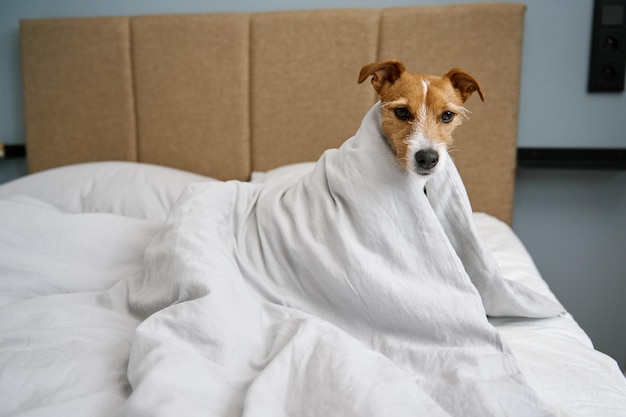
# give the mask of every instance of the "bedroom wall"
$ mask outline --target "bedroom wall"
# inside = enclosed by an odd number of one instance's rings
[[[514,228],[528,248],[545,278],[562,301],[592,338],[596,347],[612,356],[623,366],[626,359],[626,306],[623,302],[626,283],[626,171],[540,170],[519,170],[517,184]],[[550,2],[539,0],[518,0],[527,5],[520,111],[519,145],[529,147],[626,147],[626,135],[622,120],[626,112],[626,94],[586,94],[586,84],[593,0],[554,0]],[[416,4],[442,4],[467,2],[471,0],[268,0],[262,3],[251,0],[232,0],[220,3],[196,0],[181,0],[174,2],[163,0],[113,0],[105,2],[86,2],[78,0],[22,0],[0,2],[0,141],[7,143],[24,143],[24,133],[21,94],[18,31],[18,19],[44,17],[233,11],[252,11],[306,8],[353,7],[386,7]],[[26,174],[25,162],[21,160],[0,161],[0,183]]]

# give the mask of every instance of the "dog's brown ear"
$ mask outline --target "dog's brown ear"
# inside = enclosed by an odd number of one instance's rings
[[[458,90],[464,103],[475,92],[477,92],[484,103],[484,95],[478,81],[472,75],[460,68],[453,68],[444,75],[443,78],[448,78],[456,90]]]
[[[405,66],[400,61],[394,60],[384,60],[386,61],[375,62],[367,65],[362,68],[359,75],[358,83],[362,83],[367,77],[372,76],[371,82],[375,90],[380,94],[384,86],[393,84],[405,71]]]

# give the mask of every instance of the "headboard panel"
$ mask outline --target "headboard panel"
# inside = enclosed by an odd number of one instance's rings
[[[255,14],[252,24],[252,125],[253,170],[266,170],[286,163],[314,160],[326,149],[339,146],[343,141],[354,134],[365,114],[375,101],[374,93],[371,87],[359,88],[357,78],[361,66],[376,60],[380,11],[364,9],[301,11]]]
[[[174,167],[226,179],[248,179],[250,174],[250,129],[249,94],[250,89],[249,68],[249,14],[205,14],[193,15],[142,16],[131,19],[133,62],[137,123],[138,161]]]
[[[486,95],[485,105],[473,97],[468,104],[475,114],[458,130],[453,155],[466,184],[475,210],[488,212],[510,223],[512,216],[520,68],[524,6],[511,4],[469,4],[449,6],[423,6],[383,9],[341,9],[256,13],[141,16],[131,17],[22,20],[20,27],[23,68],[24,99],[29,170],[33,172],[70,163],[104,160],[126,160],[153,163],[188,170],[223,179],[248,179],[252,170],[265,170],[289,163],[316,160],[326,148],[336,147],[352,135],[376,98],[371,86],[356,84],[359,68],[377,59],[396,58],[403,60],[410,71],[441,74],[453,66],[461,66],[479,78]]]
[[[94,18],[90,19],[46,19],[20,21],[24,105],[29,170],[33,172],[81,161],[98,160],[137,160],[136,132],[130,52],[130,30],[127,18]]]

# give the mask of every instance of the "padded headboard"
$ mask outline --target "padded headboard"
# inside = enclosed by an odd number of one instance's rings
[[[475,211],[486,211],[510,223],[512,215],[524,5],[508,4],[467,4],[461,5],[373,9],[346,9],[248,13],[22,20],[20,25],[24,98],[29,171],[33,172],[73,163],[104,160],[128,160],[164,165],[224,179],[248,179],[252,170],[265,170],[289,163],[316,160],[325,149],[338,146],[355,132],[363,116],[377,99],[370,83],[356,84],[361,66],[380,59],[395,58],[404,62],[409,71],[439,74],[457,65],[472,73],[481,83],[487,100],[484,104],[474,97],[467,102],[473,116],[457,131],[453,155],[465,182]]]

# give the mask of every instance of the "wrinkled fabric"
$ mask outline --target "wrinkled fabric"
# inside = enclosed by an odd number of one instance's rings
[[[141,288],[129,294],[132,311],[147,318],[138,328],[132,344],[128,375],[133,392],[121,412],[126,415],[313,416],[551,416],[526,382],[510,352],[486,316],[557,317],[563,310],[560,305],[521,285],[507,281],[477,237],[463,185],[451,160],[428,182],[397,167],[380,133],[380,106],[374,106],[366,116],[358,132],[337,150],[327,150],[310,173],[294,182],[255,184],[235,182],[196,184],[188,188],[145,253],[145,277]]]

